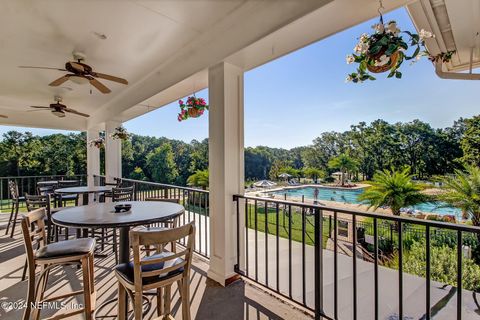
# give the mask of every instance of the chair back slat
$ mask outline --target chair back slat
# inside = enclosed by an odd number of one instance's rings
[[[134,187],[135,186],[130,186],[132,187],[128,187],[112,188],[112,200],[113,202],[126,201],[133,201]]]
[[[37,185],[37,195],[49,195],[54,193],[54,192],[58,187],[58,183],[53,183],[49,184]]]
[[[35,264],[34,259],[35,250],[46,245],[46,235],[45,224],[44,220],[46,216],[46,208],[40,208],[25,214],[22,219],[22,230],[27,257],[27,261],[30,267],[34,268]]]
[[[142,278],[150,277],[154,276],[165,275],[175,271],[182,270],[183,276],[188,277],[192,258],[195,235],[195,227],[194,221],[177,228],[158,230],[149,230],[148,228],[129,231],[133,250],[134,264],[134,283],[136,288],[140,289],[142,286]],[[187,238],[185,242],[185,249],[177,253],[166,252],[162,257],[155,258],[141,259],[141,248],[144,246],[152,246],[157,247],[157,253],[161,253],[158,250],[164,250],[166,244],[173,242]],[[142,271],[142,266],[148,266],[157,263],[163,263],[165,267],[157,270]],[[176,260],[180,258],[184,260],[180,262]]]

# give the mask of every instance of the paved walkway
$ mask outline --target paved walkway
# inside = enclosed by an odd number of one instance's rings
[[[303,302],[302,259],[302,248],[301,243],[292,241],[292,270],[291,293],[289,289],[289,244],[287,239],[279,238],[279,290],[286,295],[290,295],[299,302]],[[379,266],[379,319],[398,319],[398,271]],[[357,259],[358,318],[367,320],[374,319],[374,264]],[[339,253],[338,258],[338,303],[339,319],[353,319],[353,276],[352,258]],[[421,319],[425,312],[425,279],[404,273],[404,319]],[[267,235],[268,251],[268,259],[266,259],[265,240],[265,233],[258,232],[257,237],[258,270],[257,275],[259,282],[266,284],[268,273],[268,287],[277,288],[276,253],[276,237],[272,235]],[[434,319],[456,319],[456,288],[438,283],[431,282],[431,306]],[[326,314],[333,317],[334,255],[332,251],[324,250],[323,256],[324,260],[323,288],[324,292],[323,303]],[[314,248],[307,245],[305,249],[305,299],[308,306],[314,308]],[[480,319],[480,294],[463,290],[462,294],[463,304],[463,319]],[[250,229],[248,233],[249,253],[248,268],[250,277],[255,278],[255,232]]]

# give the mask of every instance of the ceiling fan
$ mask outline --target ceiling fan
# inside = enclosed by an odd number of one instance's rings
[[[21,68],[29,68],[53,70],[70,72],[65,75],[55,80],[48,85],[53,86],[58,86],[69,80],[70,80],[78,84],[82,84],[89,83],[101,92],[101,93],[106,94],[112,91],[95,78],[103,79],[123,84],[128,85],[128,81],[122,78],[100,73],[93,71],[92,67],[84,63],[86,57],[83,53],[77,52],[73,52],[73,57],[75,61],[68,61],[65,65],[65,69],[59,68],[30,66],[18,66]]]
[[[52,114],[53,114],[58,117],[62,118],[66,116],[65,112],[66,113],[70,113],[78,115],[84,117],[89,117],[89,115],[75,110],[67,107],[67,106],[61,103],[62,101],[61,97],[56,96],[54,99],[55,99],[55,103],[50,104],[48,107],[44,106],[29,106],[38,110],[29,110],[29,112],[41,111],[46,110],[51,110]]]

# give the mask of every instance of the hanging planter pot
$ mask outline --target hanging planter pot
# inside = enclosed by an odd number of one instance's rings
[[[398,63],[400,55],[399,51],[395,51],[390,57],[387,57],[388,61],[384,64],[382,65],[383,60],[379,60],[381,56],[373,58],[373,56],[370,60],[374,63],[367,63],[367,70],[373,73],[383,73],[393,69]]]
[[[111,138],[115,140],[120,140],[124,141],[129,139],[130,135],[127,131],[123,126],[118,126],[120,127],[115,128],[114,132],[110,135]]]
[[[209,106],[205,103],[207,102],[202,98],[196,98],[195,96],[191,96],[187,98],[186,104],[183,100],[179,100],[180,113],[178,115],[178,121],[182,121],[186,120],[190,118],[197,118],[204,114],[205,110],[208,110]]]
[[[103,138],[96,138],[98,139],[94,139],[88,142],[88,145],[91,147],[95,147],[99,149],[104,148],[105,146],[105,142]]]
[[[357,44],[354,49],[354,53],[347,56],[347,64],[358,63],[357,71],[352,73],[347,76],[347,82],[361,83],[367,80],[376,80],[370,73],[380,73],[389,72],[387,78],[395,77],[399,79],[403,76],[399,69],[405,60],[412,60],[414,62],[424,56],[429,56],[425,46],[425,40],[435,36],[430,32],[423,30],[418,34],[407,31],[402,31],[397,27],[397,23],[394,20],[384,24],[383,17],[381,13],[383,8],[381,1],[380,2],[379,12],[380,16],[380,22],[371,27],[375,30],[372,34],[365,33],[361,35]]]

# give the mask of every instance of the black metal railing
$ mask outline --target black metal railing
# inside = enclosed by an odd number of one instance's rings
[[[185,212],[180,218],[180,223],[186,224],[194,220],[196,227],[196,233],[195,252],[205,257],[210,257],[210,248],[209,244],[210,238],[209,232],[210,228],[209,221],[209,192],[205,190],[166,184],[137,180],[122,178],[118,178],[114,179],[123,186],[134,186],[134,201],[143,201],[149,198],[159,198],[178,199],[179,203],[185,207]],[[94,181],[95,185],[105,185],[106,181],[105,176],[94,176]]]
[[[11,195],[9,191],[8,183],[11,179],[17,183],[19,191],[19,196],[24,196],[25,193],[32,194],[37,194],[37,183],[42,181],[46,181],[53,180],[51,181],[68,180],[79,180],[82,184],[86,184],[86,175],[82,174],[77,174],[73,175],[51,175],[29,176],[14,176],[0,177],[0,210],[11,209],[12,203],[11,199]],[[20,202],[20,207],[25,206],[25,202]]]
[[[464,252],[469,252],[464,245],[468,243],[470,248],[479,246],[480,228],[464,224],[456,224],[350,210],[303,203],[239,195],[235,195],[237,218],[237,261],[235,271],[314,312],[316,319],[430,319],[434,316],[447,319],[462,319],[462,314],[475,314],[469,307],[475,305],[480,284],[467,292],[462,285],[466,280],[462,268],[466,263],[471,264],[473,260]],[[438,245],[450,248],[455,265],[452,283],[445,283],[440,279],[432,278],[432,261],[436,259],[430,251]],[[413,240],[425,244],[425,254],[421,274],[411,274],[403,270],[410,255],[409,246]],[[472,301],[461,302],[466,297],[472,297]],[[417,290],[412,294],[412,286]]]

